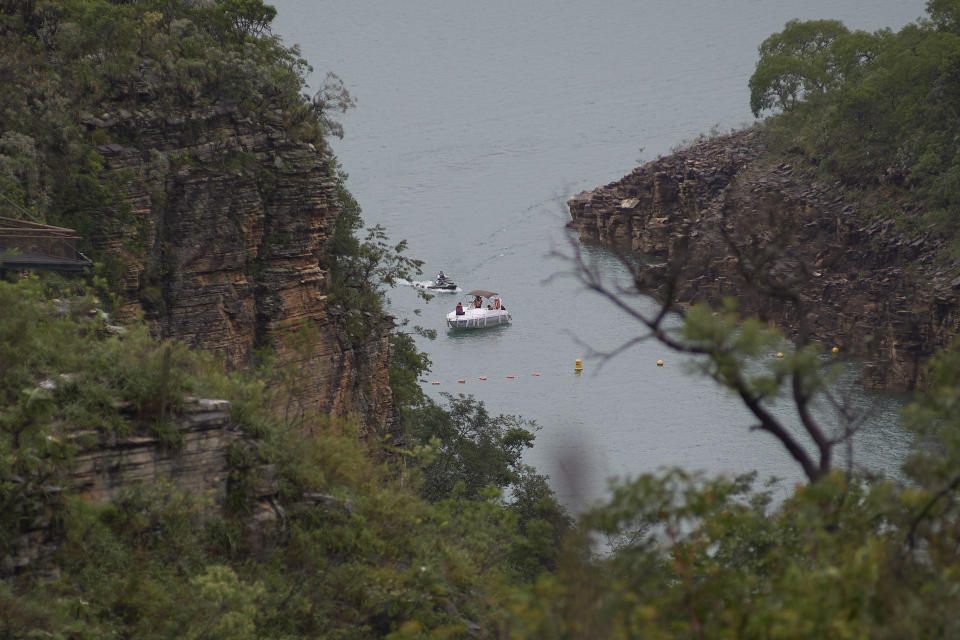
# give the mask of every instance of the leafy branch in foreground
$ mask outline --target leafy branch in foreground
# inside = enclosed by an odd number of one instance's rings
[[[679,469],[618,481],[611,487],[611,498],[582,517],[580,535],[586,539],[606,538],[611,552],[592,556],[577,555],[575,548],[562,557],[557,573],[541,576],[534,586],[514,593],[507,625],[510,638],[707,638],[752,639],[945,637],[960,632],[953,608],[960,567],[956,550],[960,511],[957,477],[959,428],[955,404],[960,395],[960,342],[936,359],[934,388],[922,395],[908,412],[908,423],[918,432],[914,460],[905,466],[911,481],[903,485],[887,479],[834,471],[778,496],[769,488],[755,488],[755,474],[717,478]]]
[[[430,502],[442,504],[445,509],[461,510],[472,509],[487,510],[480,503],[490,503],[503,506],[517,530],[512,549],[504,549],[526,578],[530,579],[545,569],[555,568],[563,540],[571,529],[572,520],[558,500],[545,477],[522,461],[523,451],[533,446],[537,424],[517,416],[505,415],[491,416],[483,403],[470,396],[444,394],[445,407],[427,398],[419,408],[410,411],[407,421],[411,439],[421,447],[417,466],[419,494]]]

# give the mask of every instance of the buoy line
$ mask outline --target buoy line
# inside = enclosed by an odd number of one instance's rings
[[[518,379],[519,377],[514,374],[508,374],[504,376],[507,379]],[[466,378],[459,378],[461,379],[456,379],[456,383],[461,384],[466,384],[467,380]],[[477,376],[477,381],[488,381],[488,376]],[[531,376],[535,377],[539,377],[543,374],[537,371],[530,373]],[[435,380],[429,383],[436,386],[441,384],[441,381]],[[426,382],[424,379],[422,382]]]

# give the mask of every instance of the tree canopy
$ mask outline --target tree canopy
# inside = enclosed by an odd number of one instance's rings
[[[791,21],[759,46],[759,60],[749,83],[751,108],[756,116],[765,113],[780,114],[768,122],[769,137],[775,148],[800,152],[822,170],[851,185],[902,189],[905,195],[924,202],[925,219],[903,220],[909,226],[935,224],[948,237],[958,230],[957,208],[960,204],[960,142],[955,134],[960,128],[960,36],[958,3],[954,0],[931,0],[927,5],[928,17],[894,32],[885,29],[872,33],[850,30],[837,21]]]
[[[143,109],[166,117],[231,103],[254,120],[279,113],[291,139],[323,146],[326,136],[343,134],[335,115],[352,105],[352,99],[339,79],[331,75],[313,98],[304,94],[306,75],[311,69],[296,47],[288,47],[270,30],[277,9],[259,0],[230,0],[210,2],[183,0],[139,0],[135,2],[113,2],[106,0],[29,0],[0,4],[0,193],[37,218],[82,229],[106,207],[118,203],[120,195],[104,173],[96,146],[113,142],[139,148],[141,132],[122,123],[107,128],[103,123]]]

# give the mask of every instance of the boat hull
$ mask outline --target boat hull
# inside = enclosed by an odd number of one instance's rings
[[[458,315],[454,312],[448,313],[446,317],[447,324],[450,329],[480,329],[488,327],[497,326],[510,323],[512,318],[508,310],[466,309],[464,315]]]

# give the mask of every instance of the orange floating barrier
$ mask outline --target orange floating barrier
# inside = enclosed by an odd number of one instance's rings
[[[485,376],[481,376],[477,378],[479,379],[477,380],[485,380],[488,378]]]
[[[532,372],[532,374],[530,375],[536,376],[540,376],[540,373],[538,372]]]
[[[460,379],[456,382],[461,383],[465,383],[465,379]]]
[[[438,381],[434,381],[430,384],[434,385],[438,385],[441,383]]]
[[[508,375],[506,376],[508,379],[512,379],[516,377],[513,375]]]

